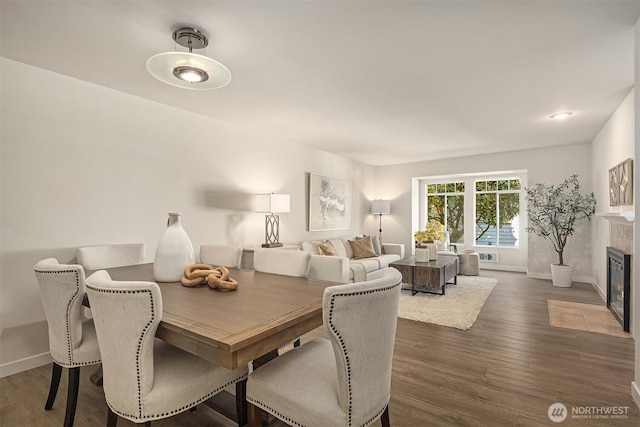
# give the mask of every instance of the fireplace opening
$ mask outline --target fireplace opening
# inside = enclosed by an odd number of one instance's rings
[[[624,331],[629,332],[630,326],[630,255],[611,247],[607,247],[607,306],[622,325]]]

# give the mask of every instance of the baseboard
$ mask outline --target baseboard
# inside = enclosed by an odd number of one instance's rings
[[[633,381],[631,384],[631,394],[634,401],[639,408],[640,408],[640,386],[637,382]]]
[[[517,266],[499,265],[492,265],[488,263],[483,263],[481,262],[478,267],[482,270],[491,270],[500,271],[517,272],[526,273],[526,268]]]
[[[534,273],[527,271],[527,277],[535,279],[549,280],[550,282],[552,279],[551,273]],[[584,283],[593,284],[592,278],[588,276],[573,276],[572,279],[573,282],[577,282]]]
[[[0,378],[2,378],[21,372],[41,366],[52,362],[51,354],[48,352],[0,365]]]
[[[598,287],[596,282],[592,280],[591,282],[590,282],[593,287],[600,296],[605,303],[607,302],[606,299],[606,294]]]

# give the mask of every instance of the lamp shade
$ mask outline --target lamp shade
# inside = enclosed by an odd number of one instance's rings
[[[376,199],[378,200],[373,200],[371,203],[371,214],[390,214],[390,201],[388,200]]]
[[[290,212],[290,194],[278,194],[272,193],[270,194],[260,194],[256,195],[256,212],[269,213],[286,213]]]

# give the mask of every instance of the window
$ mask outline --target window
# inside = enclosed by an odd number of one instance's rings
[[[521,183],[520,178],[514,179],[488,180],[475,180],[475,245],[518,247],[520,238],[520,229],[519,225],[520,203]]]
[[[465,182],[449,182],[447,183],[427,184],[427,204],[426,213],[427,221],[436,220],[443,224],[449,232],[451,243],[464,243],[464,202]]]

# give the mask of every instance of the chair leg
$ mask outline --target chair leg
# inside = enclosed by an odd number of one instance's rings
[[[242,427],[248,423],[247,406],[246,393],[247,379],[240,381],[236,382],[236,409],[237,413],[238,427]]]
[[[108,411],[107,422],[107,427],[116,427],[117,425],[118,416],[112,411],[110,407],[107,406]]]
[[[389,410],[388,405],[387,405],[381,417],[381,421],[382,427],[390,427],[389,412]]]
[[[263,419],[266,418],[267,413],[260,408],[252,404],[248,404],[248,425],[251,427],[259,427],[263,426]]]
[[[59,386],[62,370],[62,366],[58,365],[57,363],[53,362],[52,367],[53,365],[52,372],[51,381],[49,393],[45,407],[45,410],[49,410],[52,409],[57,393]]]
[[[73,426],[77,403],[78,392],[79,388],[80,372],[80,367],[69,368],[68,390],[67,397],[67,403],[64,423],[64,427],[71,427]]]

